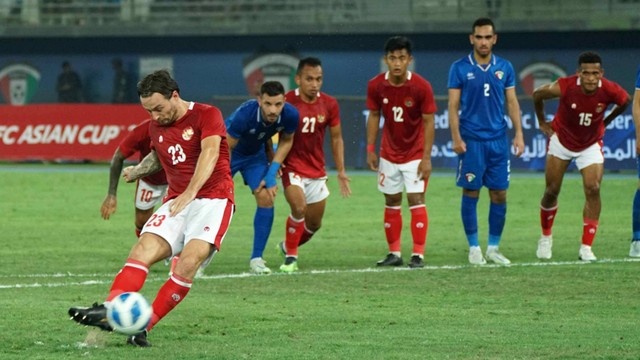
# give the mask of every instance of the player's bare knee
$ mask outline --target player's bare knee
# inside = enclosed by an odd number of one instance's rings
[[[179,259],[175,269],[175,273],[179,275],[190,279],[194,276],[203,260],[196,256],[186,256],[182,255]]]
[[[148,233],[144,233],[133,247],[129,255],[129,257],[143,262],[150,265],[158,261],[171,255],[171,249],[168,243],[163,239],[156,235]]]
[[[585,183],[584,186],[584,191],[587,196],[599,196],[600,192],[600,183],[598,182],[593,182],[591,183]]]
[[[294,206],[292,204],[291,208],[291,212],[294,218],[299,219],[301,219],[305,217],[307,208],[306,205],[302,205]]]

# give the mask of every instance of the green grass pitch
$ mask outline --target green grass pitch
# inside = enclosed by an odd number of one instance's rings
[[[631,231],[631,205],[637,182],[636,176],[606,174],[602,186],[603,209],[593,250],[600,261],[586,265],[576,261],[582,228],[583,193],[580,178],[574,174],[565,179],[554,229],[554,260],[539,262],[534,255],[539,234],[539,202],[544,186],[543,173],[513,174],[508,199],[508,214],[501,250],[514,264],[510,267],[472,267],[467,264],[467,247],[459,215],[460,194],[451,172],[437,172],[431,177],[427,193],[429,220],[425,270],[375,269],[375,262],[387,254],[382,223],[383,196],[377,191],[373,173],[351,173],[353,197],[341,199],[334,174],[329,181],[331,194],[321,231],[299,251],[300,272],[292,275],[251,276],[247,274],[252,242],[252,220],[256,202],[237,176],[237,210],[221,251],[206,270],[206,278],[196,280],[188,297],[149,334],[154,347],[140,350],[126,345],[124,335],[105,333],[79,326],[68,319],[66,311],[72,305],[87,305],[104,299],[114,275],[120,268],[135,240],[133,229],[133,185],[120,183],[118,212],[108,222],[100,219],[99,208],[107,190],[108,169],[106,165],[65,166],[0,164],[0,313],[0,359],[509,359],[638,359],[640,355],[639,298],[640,262],[627,258]],[[276,218],[265,256],[269,266],[276,270],[283,260],[273,248],[283,237],[288,208],[281,191],[276,202]],[[153,266],[142,292],[150,301],[167,277],[167,268],[161,263]],[[488,198],[484,190],[478,207],[481,244],[486,247]],[[407,261],[411,251],[408,210],[404,202],[403,258]]]

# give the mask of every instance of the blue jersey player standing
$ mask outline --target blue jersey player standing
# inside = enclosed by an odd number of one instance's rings
[[[498,249],[506,217],[506,196],[509,183],[510,164],[509,143],[507,137],[507,122],[504,116],[505,99],[515,133],[513,144],[517,157],[522,154],[524,146],[520,110],[515,91],[515,74],[510,62],[493,54],[491,49],[497,40],[494,25],[490,18],[480,18],[474,22],[469,39],[474,49],[469,55],[453,63],[450,69],[448,81],[448,111],[454,151],[458,154],[457,185],[462,188],[461,215],[464,229],[469,245],[469,263],[482,266],[486,262],[478,242],[477,205],[480,189],[484,186],[488,188],[490,198],[488,247],[485,254],[487,260],[505,266],[510,264],[510,260],[503,256]]]
[[[266,265],[262,256],[270,234],[274,218],[274,200],[277,190],[276,176],[281,164],[291,149],[293,141],[293,137],[299,123],[299,113],[295,107],[285,102],[285,90],[281,83],[274,81],[268,81],[261,86],[260,95],[257,100],[250,100],[244,103],[229,116],[225,122],[227,129],[227,140],[232,151],[231,156],[231,172],[233,177],[239,170],[244,181],[250,188],[256,199],[257,207],[254,218],[254,231],[253,250],[250,262],[250,270],[257,274],[270,274],[271,270]],[[280,134],[277,148],[271,160],[267,155],[267,147],[271,147],[270,140],[276,133]]]
[[[640,157],[637,156],[640,154],[640,67],[638,70],[635,86],[635,90],[633,99],[632,112],[635,126],[636,138],[636,144],[637,168],[639,181],[633,202],[632,215],[632,231],[633,231],[630,251],[629,255],[632,257],[640,257]]]

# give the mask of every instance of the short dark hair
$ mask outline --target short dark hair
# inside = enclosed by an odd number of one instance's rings
[[[602,61],[600,56],[597,52],[588,51],[580,54],[578,58],[578,66],[583,65],[581,64],[587,63],[591,64],[598,63],[602,65]]]
[[[179,93],[179,87],[176,81],[171,76],[167,70],[163,69],[164,70],[158,70],[145,76],[137,85],[137,92],[140,97],[148,97],[155,93],[159,93],[169,100],[174,90]]]
[[[264,83],[263,83],[260,90],[260,95],[266,94],[269,96],[285,95],[285,91],[283,86],[280,82],[276,81],[268,81]]]
[[[399,50],[405,49],[410,56],[412,52],[412,43],[410,39],[404,36],[393,36],[388,39],[385,44],[384,47],[385,54]]]
[[[297,73],[299,74],[305,66],[313,67],[317,67],[322,65],[320,59],[315,57],[306,57],[308,58],[304,58],[299,61],[297,69]]]
[[[485,17],[481,17],[474,21],[471,31],[472,34],[475,33],[475,29],[476,27],[487,26],[487,25],[491,26],[493,31],[495,32],[495,26],[493,22],[490,18]]]

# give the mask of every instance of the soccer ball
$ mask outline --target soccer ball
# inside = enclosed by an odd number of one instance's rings
[[[145,329],[150,322],[153,312],[152,308],[145,298],[140,293],[134,292],[127,292],[119,295],[111,300],[107,307],[107,318],[108,322],[114,330],[129,335],[133,335],[139,333]]]

